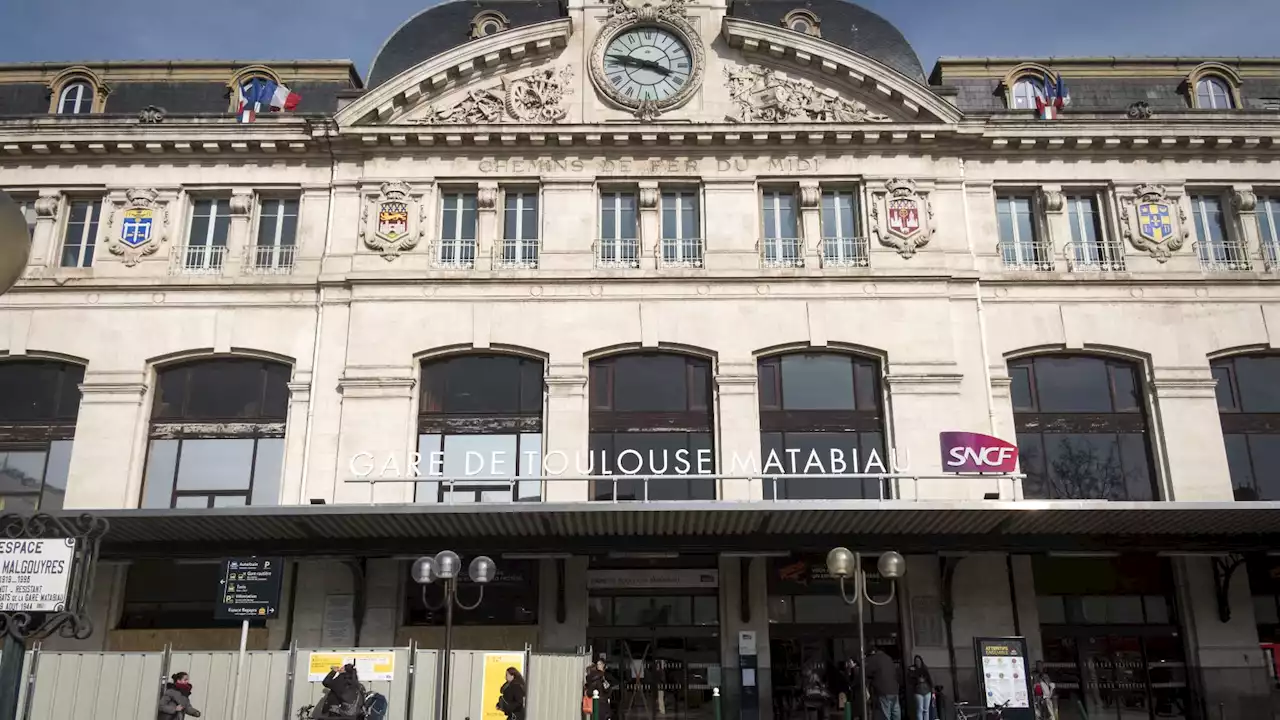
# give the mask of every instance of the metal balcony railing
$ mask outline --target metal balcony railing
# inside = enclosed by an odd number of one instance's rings
[[[999,241],[998,246],[998,251],[1001,257],[1003,266],[1008,269],[1038,272],[1053,272],[1055,268],[1052,243],[1048,241],[1038,240],[1031,241]]]
[[[1209,243],[1199,242],[1193,244],[1193,249],[1199,260],[1201,269],[1207,272],[1243,272],[1251,270],[1251,263],[1248,253],[1247,247],[1244,243],[1232,241],[1221,241]]]
[[[763,268],[800,268],[804,267],[803,239],[793,238],[765,238],[760,241],[760,249]]]
[[[433,267],[450,270],[474,270],[476,258],[476,241],[472,238],[462,240],[438,240],[433,249]]]
[[[603,238],[595,240],[595,259],[597,268],[606,269],[634,269],[639,268],[639,241],[635,238]]]
[[[1069,242],[1066,247],[1066,258],[1069,271],[1074,272],[1122,272],[1126,269],[1123,243],[1108,240],[1099,242]]]
[[[684,237],[686,238],[662,238],[659,243],[658,252],[658,266],[664,268],[700,268],[704,266],[704,247],[702,238]]]
[[[244,266],[244,273],[268,275],[277,274],[290,274],[294,269],[297,251],[297,247],[289,245],[267,245],[259,246],[255,245],[247,248]]]
[[[869,267],[869,239],[864,237],[829,237],[822,240],[822,267],[839,268],[860,268]]]
[[[175,247],[171,252],[170,259],[170,274],[177,275],[221,275],[228,249],[224,246],[193,245]]]
[[[1280,243],[1277,242],[1263,241],[1261,247],[1261,253],[1265,271],[1274,272],[1280,270]]]
[[[494,269],[536,269],[538,265],[539,241],[535,239],[503,239],[501,242],[500,251],[494,260]]]

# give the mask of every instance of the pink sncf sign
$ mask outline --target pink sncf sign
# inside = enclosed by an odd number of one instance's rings
[[[941,432],[940,439],[943,471],[949,473],[1014,473],[1017,467],[1018,457],[1018,446],[998,438],[983,434],[967,432]]]

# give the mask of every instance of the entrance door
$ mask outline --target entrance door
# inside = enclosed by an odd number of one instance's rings
[[[1059,717],[1066,720],[1148,720],[1187,717],[1189,698],[1186,673],[1178,637],[1172,634],[1150,634],[1115,632],[1044,632],[1045,664],[1057,687]]]
[[[592,647],[596,657],[604,656],[608,673],[615,680],[618,691],[609,701],[617,720],[706,720],[713,717],[712,690],[719,682],[719,640],[714,636],[659,636],[655,634],[635,634],[623,637],[593,639]]]

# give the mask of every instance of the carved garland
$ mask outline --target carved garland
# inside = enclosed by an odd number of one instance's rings
[[[1134,194],[1121,198],[1124,209],[1121,215],[1124,236],[1138,250],[1146,251],[1160,263],[1167,262],[1172,253],[1182,248],[1190,233],[1187,223],[1187,215],[1181,204],[1173,199],[1164,186],[1143,184],[1134,189]],[[1175,214],[1177,218],[1176,226],[1173,221]]]
[[[564,102],[572,92],[571,82],[573,74],[572,67],[566,66],[559,68],[546,68],[515,79],[503,78],[500,86],[469,91],[464,99],[447,108],[428,107],[425,116],[408,121],[417,124],[494,124],[510,121],[529,123],[557,123],[569,114]]]
[[[109,252],[123,257],[125,265],[129,267],[137,265],[141,258],[154,254],[165,241],[167,228],[169,224],[169,206],[166,202],[162,207],[158,202],[159,193],[153,189],[137,188],[126,191],[126,201],[108,213],[105,231]],[[121,215],[119,231],[115,230],[115,219],[117,212]]]
[[[663,112],[681,106],[693,96],[700,86],[706,63],[705,54],[699,34],[686,15],[686,5],[692,0],[612,0],[608,18],[598,34],[592,48],[589,65],[589,75],[598,92],[616,106],[630,111],[643,121],[653,120]],[[691,55],[691,69],[689,79],[673,96],[660,100],[640,100],[623,95],[608,80],[605,72],[604,57],[607,46],[623,30],[636,25],[661,27],[681,36]]]
[[[863,122],[891,122],[888,116],[870,111],[866,105],[858,101],[844,98],[832,90],[819,88],[807,79],[792,79],[777,71],[754,65],[728,67],[724,69],[730,97],[736,108],[736,114],[727,117],[731,122],[784,122],[799,121],[852,123]]]

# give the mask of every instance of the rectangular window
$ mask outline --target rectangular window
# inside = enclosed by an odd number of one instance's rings
[[[803,267],[803,258],[802,245],[799,235],[795,196],[791,190],[765,190],[762,195],[762,220],[763,224],[762,245],[762,256],[764,268],[780,268]]]
[[[86,268],[92,266],[97,236],[102,204],[100,199],[72,199],[69,205],[60,266],[72,268]]]
[[[866,267],[868,263],[868,246],[859,231],[857,193],[851,190],[823,190],[822,197],[821,228],[823,239],[823,267]]]
[[[1040,240],[1037,232],[1034,200],[1032,196],[1010,194],[997,196],[997,217],[1000,251],[1004,266],[1013,269],[1040,271],[1052,271],[1054,267],[1050,245]]]
[[[182,249],[182,270],[193,272],[221,270],[224,263],[230,225],[230,217],[229,198],[205,198],[194,201],[187,246]]]
[[[700,215],[698,193],[692,189],[663,189],[661,200],[661,255],[660,262],[662,267],[703,267],[703,248],[700,229]]]
[[[542,435],[536,432],[500,434],[454,434],[426,433],[419,436],[419,472],[422,477],[466,478],[458,482],[427,481],[416,484],[415,501],[422,503],[460,503],[538,501],[542,498],[541,481],[521,481],[520,477],[540,475],[542,452]]]
[[[1067,195],[1066,202],[1068,219],[1071,233],[1071,245],[1068,253],[1072,269],[1090,271],[1121,271],[1125,270],[1123,247],[1107,238],[1104,228],[1104,221],[1098,196],[1094,194]]]
[[[1264,196],[1259,198],[1255,210],[1259,228],[1261,250],[1266,269],[1270,271],[1280,269],[1280,196]]]
[[[285,439],[281,437],[151,439],[147,461],[142,508],[205,508],[279,504],[280,483]]]
[[[469,269],[474,267],[476,251],[477,213],[477,196],[475,192],[448,192],[442,195],[441,204],[441,231],[437,262],[440,267]]]
[[[207,591],[210,587],[216,587],[221,579],[221,566],[219,562],[178,563],[164,560],[135,560],[129,565],[123,598],[119,628],[131,630],[240,627],[240,620],[215,620],[215,596]],[[249,620],[253,627],[265,627],[266,620]]]
[[[1195,247],[1202,269],[1212,271],[1236,271],[1249,269],[1249,261],[1243,244],[1232,239],[1228,233],[1221,196],[1214,194],[1196,194],[1191,197],[1193,217],[1197,241]]]
[[[299,200],[295,198],[264,199],[261,203],[257,238],[250,264],[251,268],[262,270],[286,270],[293,267],[297,240]]]
[[[503,234],[501,265],[508,268],[536,268],[538,264],[539,236],[538,194],[536,190],[507,190],[504,195]]]
[[[600,233],[597,256],[599,267],[626,268],[639,268],[639,251],[637,205],[637,197],[634,191],[605,191],[600,194]]]

